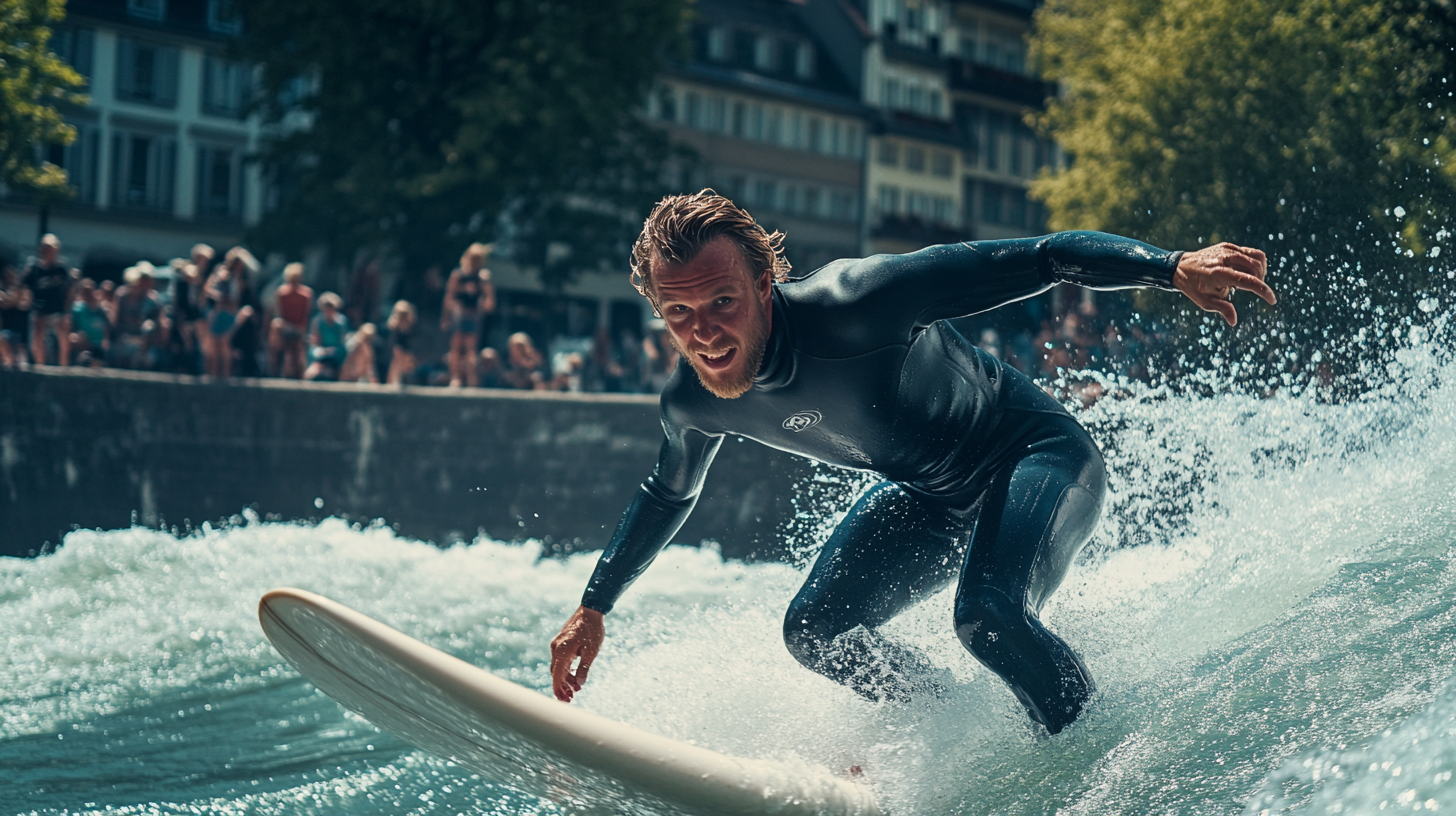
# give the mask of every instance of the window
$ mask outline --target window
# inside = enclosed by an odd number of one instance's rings
[[[242,20],[236,9],[234,0],[208,0],[207,9],[207,26],[210,31],[223,34],[236,35],[242,32]]]
[[[677,95],[675,89],[668,87],[664,87],[656,94],[658,115],[661,120],[671,122],[676,122],[678,117]]]
[[[170,108],[175,107],[177,99],[178,73],[178,48],[158,45],[123,37],[117,40],[117,57],[116,90],[118,99]]]
[[[757,69],[763,71],[771,71],[775,69],[775,55],[774,40],[766,36],[757,36],[754,41],[753,60],[753,66]]]
[[[747,107],[745,103],[741,101],[736,101],[731,105],[730,126],[730,131],[732,135],[740,138],[745,136],[747,131]]]
[[[688,92],[686,99],[687,125],[694,127],[704,127],[704,110],[703,101],[701,95],[695,92]]]
[[[784,209],[795,214],[802,212],[803,206],[803,198],[801,194],[801,189],[798,185],[790,184],[785,187],[785,204]]]
[[[199,215],[220,218],[238,218],[241,214],[242,166],[240,149],[231,146],[200,144],[197,149],[198,178],[197,209]]]
[[[55,29],[50,44],[51,51],[81,74],[89,79],[92,74],[92,61],[94,34],[91,29],[63,28]]]
[[[175,183],[176,153],[176,140],[172,136],[115,130],[112,139],[112,202],[115,207],[168,212],[172,209]]]
[[[127,0],[127,13],[132,16],[155,21],[161,21],[165,19],[166,5],[166,0]]]
[[[757,205],[766,209],[778,209],[778,186],[776,182],[765,180],[760,180],[755,183],[754,199]]]
[[[863,151],[863,133],[861,128],[857,125],[852,124],[847,127],[847,152],[850,157],[855,158],[862,158],[864,154]]]
[[[932,155],[931,162],[931,174],[941,177],[950,177],[953,172],[954,158],[951,153],[943,151],[937,151]]]
[[[713,26],[708,29],[706,40],[708,58],[715,61],[726,61],[728,57],[729,38],[727,29],[721,26]]]
[[[817,117],[810,117],[808,123],[808,149],[818,152],[825,152],[823,119]]]
[[[207,55],[204,60],[204,72],[202,94],[202,111],[211,115],[242,118],[247,110],[251,93],[251,70],[244,64],[224,60],[213,55]]]
[[[882,105],[888,108],[897,108],[901,107],[901,85],[898,79],[892,78],[887,78],[883,81],[882,88]]]
[[[985,147],[986,169],[994,171],[1000,169],[1001,139],[1004,117],[999,114],[989,114],[986,118],[986,138]]]
[[[710,117],[709,121],[704,124],[706,128],[717,131],[725,130],[726,122],[726,99],[723,95],[715,94],[710,99],[709,113]]]
[[[818,217],[822,217],[823,199],[821,191],[818,187],[808,186],[803,190],[803,208],[805,213],[812,216]]]
[[[944,117],[944,103],[943,94],[938,90],[932,90],[928,92],[929,104],[929,113],[932,117],[939,118]]]
[[[76,139],[69,145],[50,144],[44,146],[41,158],[63,169],[67,172],[67,181],[76,192],[76,202],[86,204],[94,204],[97,184],[97,158],[99,153],[100,135],[98,128],[92,123],[71,121],[77,132]]]
[[[775,108],[770,111],[768,121],[768,126],[765,135],[765,140],[771,143],[777,144],[781,142],[783,126],[782,119],[782,110]]]
[[[814,60],[814,51],[810,43],[800,42],[797,47],[795,61],[795,73],[798,78],[806,80],[813,78],[815,65]]]
[[[926,161],[926,154],[924,149],[917,147],[907,147],[905,154],[905,166],[908,171],[919,173],[924,172]]]
[[[1004,223],[1009,226],[1022,227],[1027,226],[1027,200],[1023,191],[1018,188],[1007,188],[1007,206],[1005,214],[1006,219]]]
[[[857,220],[856,196],[840,191],[832,191],[830,198],[830,216],[836,220],[849,221]]]
[[[878,154],[878,160],[880,164],[892,167],[898,165],[899,157],[898,145],[895,142],[883,141],[879,143]]]
[[[1002,223],[1003,217],[1003,189],[1001,185],[986,183],[982,188],[981,220],[987,223],[998,224]]]
[[[763,141],[764,137],[764,106],[760,103],[754,103],[750,109],[749,126],[749,137],[755,140]]]
[[[787,134],[787,141],[785,146],[795,148],[800,148],[804,146],[804,118],[801,112],[796,111],[791,114],[789,126],[789,131]]]
[[[881,216],[888,216],[896,214],[899,210],[900,198],[900,192],[899,188],[891,185],[881,185],[879,189],[879,211]]]
[[[932,201],[932,217],[935,222],[942,224],[950,224],[954,221],[953,214],[953,201],[950,197],[942,196],[935,196]]]
[[[916,191],[909,191],[906,196],[907,209],[910,215],[922,219],[928,219],[930,216],[930,196],[922,192]]]
[[[831,123],[829,130],[829,139],[828,152],[833,155],[843,155],[845,152],[845,147],[843,135],[843,127],[842,123],[836,120]]]
[[[928,107],[924,89],[917,85],[912,84],[908,87],[906,95],[909,109],[917,113],[927,113]]]

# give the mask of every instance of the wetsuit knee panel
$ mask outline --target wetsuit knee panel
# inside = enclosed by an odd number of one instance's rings
[[[963,587],[958,595],[954,612],[955,632],[965,648],[982,660],[992,652],[1013,648],[1012,641],[1030,626],[1027,621],[1028,613],[1025,604],[1014,599],[1001,590],[990,586]]]

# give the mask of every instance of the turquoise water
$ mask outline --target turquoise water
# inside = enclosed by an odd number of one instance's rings
[[[780,616],[803,574],[795,565],[725,562],[711,549],[670,548],[610,617],[608,644],[579,702],[607,716],[726,752],[810,764],[830,773],[860,764],[892,813],[1288,814],[1456,811],[1456,424],[1456,369],[1416,346],[1392,365],[1389,386],[1339,407],[1304,396],[1188,398],[1148,389],[1083,412],[1108,454],[1115,495],[1096,541],[1047,608],[1047,621],[1082,652],[1100,684],[1099,696],[1083,721],[1056,739],[1037,735],[1005,688],[961,650],[950,629],[948,595],[934,596],[890,626],[963,681],[949,700],[930,707],[874,706],[798,667],[779,643]],[[596,556],[542,561],[538,546],[481,541],[446,549],[334,520],[307,527],[239,518],[235,524],[181,536],[148,529],[73,532],[57,552],[32,560],[0,559],[0,814],[565,813],[558,805],[520,794],[401,744],[314,691],[266,643],[256,621],[256,599],[275,585],[298,586],[332,597],[529,687],[547,689],[546,645],[577,601]],[[801,500],[800,548],[842,507],[858,480],[825,470]]]

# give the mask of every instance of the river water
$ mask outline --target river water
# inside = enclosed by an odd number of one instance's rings
[[[1085,719],[1056,739],[1035,732],[1006,688],[964,653],[951,632],[949,595],[934,596],[889,626],[962,681],[949,699],[930,706],[872,705],[797,666],[779,643],[780,615],[803,575],[799,565],[726,562],[711,548],[670,547],[609,618],[609,641],[578,701],[601,714],[725,752],[808,764],[831,773],[859,764],[895,814],[1293,814],[1456,810],[1456,368],[1418,343],[1400,354],[1381,386],[1353,403],[1330,405],[1308,395],[1185,397],[1147,388],[1082,412],[1108,456],[1114,494],[1098,536],[1046,610],[1046,620],[1082,653],[1100,685]],[[542,560],[539,546],[482,540],[447,549],[331,519],[313,526],[242,519],[183,535],[148,529],[73,532],[58,551],[35,559],[0,559],[0,814],[552,814],[568,812],[412,749],[341,709],[283,663],[259,630],[255,603],[268,588],[291,585],[325,594],[531,688],[547,690],[546,644],[578,600],[596,555]],[[801,497],[800,549],[808,550],[863,480],[824,469]]]

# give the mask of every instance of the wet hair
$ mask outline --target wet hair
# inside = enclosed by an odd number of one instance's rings
[[[646,220],[631,253],[631,281],[634,288],[656,306],[653,268],[660,263],[683,264],[689,262],[709,243],[725,235],[737,246],[750,269],[757,275],[770,274],[775,281],[785,280],[791,267],[783,252],[784,233],[777,231],[770,234],[757,224],[750,214],[711,189],[706,188],[695,194],[666,197],[657,204]]]

